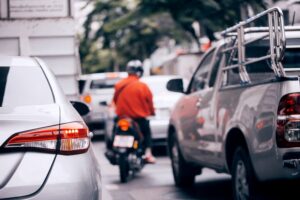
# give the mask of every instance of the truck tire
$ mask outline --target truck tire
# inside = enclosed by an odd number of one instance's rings
[[[257,193],[257,186],[256,186],[258,182],[256,179],[250,159],[248,152],[242,147],[238,147],[235,151],[232,164],[232,181],[233,195],[235,200],[247,200],[256,199]]]
[[[120,179],[121,183],[126,183],[128,179],[129,173],[129,168],[128,163],[127,156],[123,154],[121,154],[119,158],[119,167]]]
[[[169,144],[169,150],[171,161],[173,176],[175,183],[177,187],[186,187],[190,186],[194,184],[195,178],[196,175],[195,170],[190,164],[185,161],[180,151],[177,140],[175,134],[173,134],[170,139]]]

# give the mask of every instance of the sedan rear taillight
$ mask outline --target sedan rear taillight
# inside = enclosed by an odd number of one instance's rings
[[[88,136],[89,131],[86,125],[79,122],[70,123],[48,127],[37,129],[19,133],[10,138],[6,144],[4,148],[14,148],[19,149],[21,148],[35,150],[41,150],[49,152],[54,152],[62,154],[72,154],[83,153],[87,151],[90,144],[90,140]]]
[[[288,94],[282,97],[279,104],[278,109],[277,115],[277,120],[276,139],[278,147],[300,147],[300,93],[291,93],[293,94]]]

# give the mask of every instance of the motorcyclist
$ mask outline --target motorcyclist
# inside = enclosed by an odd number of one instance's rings
[[[137,60],[133,60],[128,62],[126,68],[128,75],[128,77],[121,80],[115,86],[115,91],[113,101],[116,107],[116,113],[118,117],[128,117],[134,120],[139,126],[142,133],[144,137],[145,157],[146,162],[151,163],[155,163],[155,158],[152,154],[151,147],[151,131],[149,123],[148,117],[155,114],[153,103],[153,97],[152,93],[147,85],[138,79],[143,76],[143,69],[141,61]]]

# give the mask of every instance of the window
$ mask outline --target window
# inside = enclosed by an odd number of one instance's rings
[[[270,59],[265,59],[267,60],[262,60],[245,66],[245,68],[252,84],[260,83],[272,80],[274,80],[276,76],[272,68]],[[299,71],[300,67],[300,63],[299,59],[300,55],[300,48],[298,48],[300,43],[300,38],[287,38],[287,44],[282,62],[284,68],[291,71],[296,70],[294,71]],[[251,60],[254,58],[259,58],[270,54],[270,46],[268,40],[260,40],[246,46],[245,53],[246,60]],[[239,85],[242,83],[239,74],[239,68],[234,68],[223,72],[223,86],[228,85]],[[228,52],[224,53],[225,58],[226,62],[226,66],[234,65],[238,63],[237,55],[237,51],[235,52]]]
[[[274,79],[275,75],[272,69],[270,64],[270,60],[263,60],[261,61],[255,62],[251,64],[245,65],[245,68],[248,75],[251,83],[257,83],[266,81],[272,79]],[[265,56],[270,53],[269,52],[269,46],[268,41],[264,40],[265,41],[259,41],[247,46],[246,47],[245,51],[246,55],[245,56],[247,61]],[[231,69],[224,72],[224,79],[223,85],[240,85],[242,82],[239,72],[239,67],[236,67]],[[233,52],[226,52],[225,55],[226,62],[226,66],[230,66],[238,64],[237,51]]]
[[[289,38],[291,39],[287,39],[287,45],[286,49],[284,53],[284,58],[282,62],[283,63],[283,67],[287,69],[287,68],[290,69],[300,70],[300,62],[299,58],[300,54],[300,49],[299,47],[300,43],[300,39],[298,38]]]
[[[10,67],[0,67],[0,107],[13,107],[31,105],[42,105],[54,103],[53,95],[48,82],[41,68],[37,66],[28,66],[24,67],[18,66],[14,66]]]
[[[234,85],[241,84],[241,81],[239,73],[239,68],[235,67],[237,68],[234,68],[224,71],[223,75],[225,76],[223,79],[223,85]],[[227,52],[224,54],[225,58],[225,60],[226,66],[230,66],[238,64],[237,50],[236,50],[232,52]]]
[[[86,80],[78,80],[79,93],[82,94],[83,92],[84,87],[86,82]]]
[[[0,106],[2,107],[4,96],[7,80],[8,73],[9,71],[9,67],[1,67],[0,70]]]
[[[252,64],[245,66],[245,67],[247,71],[251,82],[254,83],[262,82],[267,80],[274,79],[275,75],[271,67],[271,65],[270,60],[264,60],[262,61],[256,62]],[[263,57],[269,54],[269,44],[266,43],[266,41],[260,41],[253,44],[246,48],[246,57],[247,59]]]
[[[90,88],[93,89],[107,89],[112,88],[110,89],[114,88],[114,85],[121,79],[117,78],[118,79],[113,78],[115,79],[105,79],[93,80],[91,83],[91,84]]]
[[[212,50],[204,57],[198,68],[193,77],[192,81],[190,85],[190,92],[194,92],[202,89],[205,88],[207,82],[209,70],[215,50]]]
[[[285,52],[285,55],[283,61],[283,66],[284,68],[295,69],[299,70],[300,68],[300,59],[299,61],[300,55],[300,48],[287,48]]]
[[[216,81],[217,76],[220,66],[221,59],[222,55],[221,50],[223,49],[222,47],[220,48],[219,49],[216,55],[213,66],[211,70],[210,78],[209,80],[209,84],[208,82],[209,87],[213,87]]]

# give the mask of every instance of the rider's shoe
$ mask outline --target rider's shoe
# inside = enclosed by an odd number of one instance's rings
[[[156,158],[152,155],[148,155],[144,157],[145,162],[149,164],[155,164],[156,162]]]

